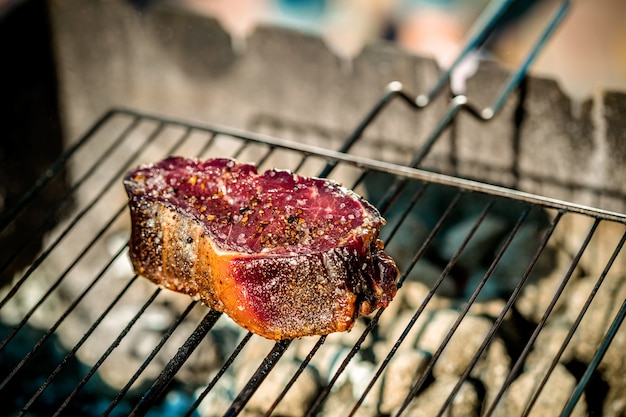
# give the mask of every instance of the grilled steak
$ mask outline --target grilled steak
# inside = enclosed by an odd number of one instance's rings
[[[351,191],[330,180],[300,176],[285,170],[269,170],[259,175],[254,165],[237,162],[231,159],[216,159],[205,161],[172,157],[156,164],[139,167],[125,176],[124,183],[128,194],[132,225],[130,257],[136,272],[162,286],[197,298],[210,307],[225,313],[242,326],[257,334],[277,340],[349,330],[359,314],[365,315],[390,302],[395,294],[398,271],[393,260],[382,251],[382,243],[377,237],[384,220],[375,208]]]

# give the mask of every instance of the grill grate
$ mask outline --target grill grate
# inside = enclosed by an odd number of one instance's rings
[[[610,353],[620,356],[616,340],[625,338],[620,327],[626,313],[622,275],[626,261],[621,251],[626,239],[626,215],[417,169],[460,110],[487,121],[493,118],[526,73],[529,65],[566,13],[570,2],[562,2],[525,60],[506,83],[491,106],[478,110],[465,95],[452,97],[448,111],[407,167],[348,154],[378,114],[396,97],[420,110],[442,91],[452,72],[468,54],[484,43],[512,2],[500,1],[486,11],[457,60],[426,94],[413,97],[397,82],[390,83],[380,99],[338,152],[266,136],[120,109],[109,111],[59,159],[0,223],[4,234],[30,205],[38,204],[38,195],[54,177],[70,171],[74,179],[68,192],[60,196],[47,218],[33,220],[40,225],[0,258],[3,274],[34,242],[43,241],[43,251],[1,292],[0,391],[4,398],[14,397],[17,415],[58,415],[75,412],[108,415],[144,415],[158,412],[189,415],[273,414],[315,367],[320,389],[310,394],[304,415],[395,415],[415,413],[411,406],[432,387],[461,331],[470,318],[486,317],[490,323],[433,413],[441,416],[461,398],[468,383],[481,387],[480,415],[504,415],[502,408],[519,377],[542,368],[519,414],[532,415],[564,363],[576,381],[553,413],[576,416],[583,401],[588,412],[603,411],[601,400],[625,387],[598,387],[595,381],[609,373],[602,361]],[[390,221],[381,233],[390,254],[402,265],[398,297],[391,306],[361,320],[351,333],[271,343],[229,325],[228,318],[187,299],[156,288],[131,273],[126,256],[128,220],[121,176],[137,164],[158,160],[172,154],[204,157],[227,156],[256,163],[261,169],[278,166],[303,174],[335,178],[368,197]],[[388,412],[370,399],[391,383],[390,370],[396,358],[426,333],[440,310],[454,313],[419,369],[415,368],[400,401]],[[493,385],[476,373],[495,346],[503,345],[510,360]],[[353,399],[335,411],[329,405],[349,380]],[[552,337],[554,330],[561,331],[558,343],[549,346],[540,367],[536,358],[542,338]],[[425,292],[415,292],[425,265],[438,266]],[[537,276],[558,249],[566,260],[548,270],[556,279]],[[489,251],[481,249],[491,227],[499,227],[497,241]],[[252,400],[262,394],[269,397],[263,411],[249,410]],[[411,236],[416,218],[429,226],[422,235]],[[365,362],[366,376],[352,377],[354,366]],[[571,347],[588,337],[586,349]],[[294,363],[295,368],[276,370],[277,365]],[[285,372],[286,377],[278,384],[272,376]],[[589,338],[589,321],[596,332]],[[58,224],[51,233],[46,233],[50,224]],[[132,355],[136,361],[118,363]],[[471,258],[482,258],[480,266]]]

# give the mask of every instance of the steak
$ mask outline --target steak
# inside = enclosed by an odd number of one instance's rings
[[[171,156],[158,163],[141,166],[126,175],[124,183],[128,195],[132,226],[129,253],[135,272],[163,287],[190,295],[212,308],[225,313],[241,326],[259,335],[276,340],[350,330],[359,315],[366,315],[390,302],[395,295],[398,270],[393,260],[382,251],[383,243],[378,239],[379,229],[386,222],[371,204],[334,181],[297,175],[289,171],[274,169],[258,174],[254,165],[223,158],[204,161]]]

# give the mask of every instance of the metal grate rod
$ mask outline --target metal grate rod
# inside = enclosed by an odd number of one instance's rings
[[[506,251],[517,234],[530,213],[530,209],[527,209],[522,212],[513,228],[506,238],[488,269],[471,296],[465,304],[464,308],[459,312],[459,317],[453,326],[453,330],[457,328],[461,321],[467,314],[483,288],[499,264]],[[445,411],[456,396],[461,387],[462,382],[466,380],[469,375],[464,374],[464,375],[455,386],[442,406],[437,416],[442,416]],[[441,344],[447,344],[449,340],[448,335],[446,335],[446,341]],[[452,332],[449,332],[450,339],[452,336]],[[438,356],[442,353],[438,349]],[[434,366],[434,360],[431,361]]]
[[[201,322],[164,368],[159,376],[140,400],[130,414],[130,416],[143,416],[148,412],[150,407],[160,398],[173,378],[196,348],[201,343],[217,321],[221,317],[222,313],[210,309]]]
[[[593,373],[596,369],[604,356],[612,341],[626,316],[626,300],[624,300],[619,311],[616,315],[602,342],[588,366],[583,376],[577,385],[561,414],[562,417],[569,416],[572,412],[582,393],[589,381]]]
[[[387,106],[395,97],[398,97],[411,106],[418,108],[413,98],[408,93],[404,91],[402,83],[397,81],[393,81],[386,86],[382,95],[373,107],[346,139],[337,152],[347,153],[352,147],[361,137],[365,130]],[[321,177],[327,177],[337,165],[337,160],[327,162],[326,166],[320,174]]]
[[[77,214],[63,231],[46,250],[44,250],[28,269],[24,275],[17,281],[2,301],[0,301],[0,309],[4,306],[8,300],[12,298],[21,286],[26,280],[41,264],[60,243],[72,229],[95,205],[110,188],[115,184],[117,184],[118,178],[122,176],[126,170],[143,150],[142,146],[128,158],[122,168],[112,175],[110,179],[95,197],[91,200],[92,201]],[[161,123],[151,136],[147,139],[146,144],[150,142],[156,138],[165,125]]]
[[[371,331],[384,311],[384,308],[380,308],[361,335],[357,342],[351,349],[327,385],[318,396],[310,409],[307,413],[307,417],[312,417],[313,413],[317,411],[335,383],[350,361],[356,354],[365,338]],[[448,218],[460,200],[461,194],[459,191],[451,202],[448,207],[439,220],[420,249],[414,257],[411,264],[405,272],[400,277],[398,285],[401,286],[403,279],[407,276],[423,253],[430,244],[439,230]],[[432,297],[443,280],[444,276],[443,273],[433,286],[422,303],[416,315],[419,315]]]
[[[121,208],[95,236],[74,260],[57,279],[53,284],[25,315],[19,323],[15,325],[11,332],[7,336],[0,344],[0,351],[2,351],[7,344],[15,335],[27,322],[48,297],[56,290],[69,273],[98,241],[123,212]],[[101,276],[100,274],[97,279],[90,283],[89,290]],[[109,262],[106,268],[110,266]],[[1,390],[3,385],[0,385]],[[104,273],[106,269],[101,272]]]
[[[291,344],[292,340],[282,340],[277,342],[272,349],[264,359],[246,385],[240,392],[233,402],[230,408],[224,414],[225,417],[233,417],[239,415],[239,414],[260,385]]]
[[[101,417],[105,417],[109,415],[113,409],[117,406],[119,402],[126,394],[134,383],[152,361],[174,332],[197,304],[197,301],[192,301],[182,313],[178,315],[176,319],[168,329],[160,341],[147,358],[142,363],[138,369],[129,380],[124,387],[120,390],[107,409],[102,413]]]
[[[281,401],[300,375],[306,368],[312,359],[319,349],[324,343],[326,339],[326,335],[322,335],[318,340],[307,356],[303,360],[297,370],[276,399],[268,409],[266,410],[265,417],[270,417],[277,406]]]
[[[95,134],[108,120],[115,112],[115,110],[110,110],[99,119],[93,125],[81,138],[67,149],[46,171],[12,208],[8,212],[0,221],[0,230],[3,230],[21,211],[35,196],[66,164],[69,159],[74,155],[74,153],[87,144]],[[134,118],[139,118],[135,114]]]
[[[547,320],[574,271],[580,260],[599,224],[600,220],[596,219],[593,224],[579,250],[574,258],[571,262],[570,266],[564,277],[561,281],[552,299],[539,322],[527,342],[523,350],[510,371],[486,413],[486,416],[490,416],[495,410],[495,408],[501,399],[505,391],[510,385],[521,368],[526,357],[529,353],[535,341]]]
[[[437,282],[438,283],[442,282],[449,274],[461,255],[463,251],[493,206],[493,201],[489,201],[485,206],[460,245],[455,252],[442,272]],[[409,395],[410,398],[413,392],[418,392],[430,374],[435,363],[441,354],[459,325],[464,316],[460,315],[446,335],[437,350],[431,357],[427,366],[418,380],[413,386]],[[410,329],[414,324],[419,316],[416,312],[410,323],[410,327],[407,326],[403,335],[407,334]],[[469,303],[467,308],[469,311]]]
[[[202,392],[196,399],[190,408],[186,411],[185,417],[191,417],[200,404],[231,365],[239,354],[249,341],[254,333],[248,332],[240,342],[231,354],[217,373],[212,379],[207,386]]]
[[[132,319],[128,323],[125,328],[121,331],[113,343],[109,346],[105,352],[91,368],[87,374],[83,378],[75,387],[70,394],[54,414],[53,417],[59,416],[64,409],[88,381],[95,373],[106,359],[120,343],[143,314],[156,298],[162,290],[161,288],[157,288],[150,297],[141,307]]]
[[[592,302],[614,263],[618,255],[626,242],[626,234],[625,232],[612,254],[603,271],[594,286],[575,320],[570,327],[568,333],[565,338],[560,347],[541,382],[540,382],[536,391],[533,395],[528,404],[521,417],[526,417],[537,400],[541,391],[545,385],[551,373],[558,363],[583,318]],[[577,396],[580,396],[580,391]]]
[[[500,186],[438,173],[421,169],[358,156],[269,136],[244,132],[234,129],[220,127],[220,133],[226,135],[243,140],[298,152],[304,156],[313,155],[358,167],[365,170],[377,171],[411,179],[429,182],[506,198],[554,209],[567,211],[619,222],[626,224],[626,215],[622,213],[600,209],[553,198],[541,196]],[[205,132],[214,133],[218,128],[200,124],[187,124],[183,121],[173,118],[162,117],[144,113],[137,113],[146,119],[174,125],[188,127]],[[129,110],[117,109],[120,114],[135,114]]]
[[[441,92],[448,82],[453,72],[461,63],[467,57],[469,53],[481,47],[497,27],[501,18],[502,18],[515,0],[502,0],[494,2],[490,2],[470,30],[467,41],[451,65],[440,75],[435,84],[427,93],[421,94],[415,99],[415,103],[421,107],[425,106],[430,103],[435,96]]]
[[[532,269],[540,257],[564,212],[558,212],[545,233],[541,242],[520,280],[507,301],[507,302],[495,321],[487,335],[484,339],[477,352],[465,371],[461,376],[454,389],[459,391],[462,381],[467,379],[471,371],[478,361],[483,352],[492,340],[503,321],[506,314],[510,309],[520,293],[522,287],[528,278]],[[419,387],[413,386],[409,394],[394,416],[401,415],[417,393]]]
[[[56,376],[76,353],[93,332],[100,323],[119,301],[124,294],[132,285],[139,276],[135,275],[118,294],[114,300],[92,325],[83,336],[65,356],[63,360],[55,369],[24,407],[21,412],[22,416],[27,411],[34,402],[43,392]]]
[[[467,103],[467,96],[460,95],[453,98],[450,103],[448,110],[442,117],[433,131],[427,138],[424,143],[408,165],[410,167],[414,168],[419,166],[424,158],[426,157],[436,142],[448,126],[450,126],[453,121],[455,116],[461,109],[465,108],[471,111],[471,108],[466,107]]]
[[[9,334],[0,344],[1,351],[6,345],[25,324],[29,319],[42,304],[58,287],[67,275],[78,263],[103,235],[124,211],[127,206],[122,206],[118,210],[100,230],[83,250],[59,277],[56,281],[33,307],[24,317],[12,330]],[[70,306],[54,326],[53,325],[31,351],[23,359],[3,382],[0,386],[0,391],[11,378],[21,367],[41,346],[52,334],[86,294],[95,284],[110,265],[110,263],[97,277],[89,286]],[[72,222],[55,242],[53,246],[54,248],[78,221],[102,196],[107,189],[114,183],[111,180],[80,214]],[[188,138],[189,129],[182,138],[171,150],[174,151],[183,142]],[[121,136],[126,137],[129,132],[127,129]],[[31,275],[27,272],[24,277]],[[156,137],[158,128],[154,133]],[[4,300],[12,298],[8,296]],[[118,174],[121,175],[122,168]],[[133,122],[133,127],[137,124]],[[24,282],[23,278],[20,282]]]
[[[96,162],[90,166],[87,172],[79,179],[72,186],[66,193],[48,212],[47,216],[44,218],[33,232],[33,235],[39,236],[44,233],[45,229],[54,219],[54,215],[61,207],[69,202],[72,196],[86,180],[90,178],[99,166],[103,164],[107,156],[124,141],[132,130],[139,122],[139,118],[136,118],[113,142],[103,153],[101,158],[98,158]],[[27,246],[30,241],[26,240],[15,249],[13,255],[7,259],[5,263],[0,268],[0,272],[5,271],[8,267],[19,255]],[[67,159],[65,153],[59,160]]]
[[[485,120],[489,120],[500,111],[506,99],[509,95],[519,84],[526,75],[528,70],[535,59],[566,15],[570,7],[570,0],[564,0],[554,13],[548,24],[544,29],[524,60],[517,68],[511,76],[492,105],[480,111],[480,117]]]
[[[350,416],[353,416],[377,381],[381,377],[382,373],[400,346],[407,337],[409,332],[423,311],[423,307],[415,313],[400,336],[381,363],[364,391],[352,410]],[[441,345],[446,345],[453,333],[469,310],[473,302],[486,282],[491,273],[495,268],[499,259],[508,245],[527,216],[528,211],[524,211],[510,235],[504,243],[499,253],[484,277],[481,281],[461,312],[457,321],[452,327],[448,334]],[[483,215],[477,220],[476,229],[482,220],[489,210],[493,202],[489,202],[489,206],[485,207]],[[422,374],[427,375],[432,367],[429,363],[428,367]],[[441,352],[437,352],[433,355],[438,357]],[[424,308],[428,302],[422,302]],[[432,359],[431,361],[432,365],[436,359]],[[445,277],[445,273],[440,274]],[[438,282],[442,282],[442,278]],[[470,233],[474,233],[475,230]]]
[[[126,244],[117,251],[107,264],[97,275],[83,292],[72,302],[61,316],[45,333],[33,347],[12,370],[0,384],[0,392],[7,384],[21,369],[30,359],[44,344],[52,335],[86,295],[100,280],[104,274],[126,249]],[[2,343],[0,350],[7,344],[24,325],[33,313],[40,304],[39,302],[25,317],[22,321],[16,325]]]

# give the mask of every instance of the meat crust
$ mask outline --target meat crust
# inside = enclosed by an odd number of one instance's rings
[[[382,251],[383,244],[377,237],[384,220],[373,206],[351,191],[330,180],[300,176],[284,170],[270,170],[258,175],[255,166],[223,158],[205,161],[172,157],[153,165],[141,166],[128,174],[123,181],[128,195],[132,226],[129,253],[135,271],[163,287],[190,295],[212,308],[225,313],[241,326],[267,338],[277,340],[324,334],[351,329],[358,315],[365,315],[389,303],[395,295],[398,270],[393,260]]]

